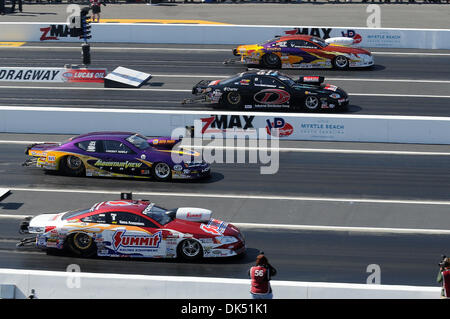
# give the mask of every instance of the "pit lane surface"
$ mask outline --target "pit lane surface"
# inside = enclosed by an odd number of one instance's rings
[[[38,269],[64,271],[69,264],[78,264],[84,272],[126,273],[156,275],[175,275],[244,278],[258,251],[263,250],[279,271],[278,280],[320,281],[365,283],[369,274],[365,271],[369,264],[378,264],[381,268],[381,284],[434,285],[438,259],[448,248],[450,221],[448,214],[449,173],[450,159],[448,155],[437,155],[353,154],[333,153],[325,156],[320,152],[284,152],[280,154],[280,170],[276,175],[266,176],[260,175],[258,165],[217,164],[213,166],[214,174],[210,181],[189,183],[159,183],[148,181],[121,180],[105,178],[74,178],[44,173],[40,170],[22,167],[24,144],[0,142],[1,159],[0,166],[2,176],[0,187],[12,189],[11,195],[0,202],[0,268]],[[167,208],[185,206],[211,208],[215,217],[236,223],[252,223],[242,227],[249,251],[245,257],[222,260],[208,260],[200,263],[186,263],[168,260],[152,260],[82,259],[69,256],[49,256],[39,250],[28,248],[16,249],[15,244],[20,237],[16,232],[21,216],[72,209],[109,199],[117,199],[120,191],[133,191],[136,198],[148,198]],[[394,148],[387,145],[363,144],[351,146],[353,150],[364,148],[389,151],[396,150],[445,153],[445,147],[401,145]],[[407,233],[389,229],[372,232],[348,228],[343,231],[333,226],[370,227],[396,227],[406,229]],[[349,148],[350,143],[310,143],[306,146],[313,148]],[[326,230],[318,231],[275,226],[271,224],[329,226]],[[284,147],[305,147],[299,141]],[[47,137],[28,135],[31,140],[42,140]],[[429,234],[416,228],[435,230],[436,234]],[[54,142],[62,137],[48,138]]]
[[[107,89],[98,84],[52,85],[39,83],[29,84],[14,82],[0,82],[0,105],[21,106],[94,107],[107,108],[125,108],[211,110],[208,106],[200,104],[181,105],[182,99],[191,97],[190,92],[194,84],[203,79],[219,79],[247,70],[243,65],[223,65],[223,61],[231,57],[231,46],[133,45],[92,44],[92,67],[104,67],[111,71],[118,66],[122,66],[153,74],[149,84],[137,90]],[[330,70],[283,70],[291,76],[318,74],[325,76],[327,82],[340,86],[350,94],[350,114],[450,116],[449,104],[450,72],[447,66],[450,61],[450,51],[398,50],[373,49],[376,63],[372,70],[352,70],[345,72]],[[35,44],[17,48],[2,48],[2,55],[0,61],[3,66],[37,66],[60,67],[66,64],[80,64],[80,48],[74,44]]]

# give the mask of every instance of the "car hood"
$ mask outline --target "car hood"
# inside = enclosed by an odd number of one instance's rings
[[[186,234],[192,234],[196,238],[210,238],[220,236],[236,236],[240,233],[238,229],[233,225],[216,219],[211,219],[206,222],[196,222],[177,218],[165,225],[165,228],[173,230]]]
[[[26,154],[28,155],[35,156],[44,155],[48,151],[54,150],[60,146],[60,144],[58,143],[36,143],[38,144],[33,144],[28,146],[26,150]]]
[[[351,54],[362,54],[371,55],[371,53],[367,50],[361,48],[357,48],[348,46],[334,44],[330,44],[324,48],[325,51],[334,52],[344,53]]]

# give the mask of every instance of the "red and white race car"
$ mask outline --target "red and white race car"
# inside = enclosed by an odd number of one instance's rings
[[[86,257],[95,256],[172,258],[179,257],[190,260],[205,257],[222,257],[239,255],[245,252],[245,241],[239,229],[233,225],[216,219],[211,218],[211,211],[206,209],[185,207],[169,210],[157,206],[149,201],[141,200],[122,199],[97,203],[90,208],[54,214],[43,214],[24,220],[20,226],[20,232],[33,234],[37,237],[24,239],[18,246],[35,241],[36,247],[46,249],[66,249],[76,255]]]

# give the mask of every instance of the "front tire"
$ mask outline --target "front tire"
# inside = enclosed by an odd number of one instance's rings
[[[159,163],[155,163],[152,167],[152,173],[154,178],[159,181],[167,181],[171,179],[171,170],[170,166],[166,163],[162,162],[157,162]]]
[[[349,65],[349,61],[348,61],[347,57],[340,55],[338,56],[336,56],[333,60],[333,64],[334,68],[338,69],[339,70],[343,70],[348,69]]]
[[[318,97],[313,95],[308,95],[305,99],[304,105],[307,110],[310,111],[318,111],[320,107],[320,101]]]
[[[178,253],[181,258],[187,260],[197,260],[203,257],[203,249],[200,243],[200,242],[197,241],[193,239],[186,239],[181,242],[178,247]]]

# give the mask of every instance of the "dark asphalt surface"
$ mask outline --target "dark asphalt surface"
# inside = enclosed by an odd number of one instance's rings
[[[64,253],[47,255],[44,251],[29,247],[16,248],[15,244],[20,237],[16,232],[18,220],[2,219],[0,226],[0,268],[64,271],[71,264],[78,264],[82,272],[154,275],[166,275],[235,278],[247,278],[247,271],[253,264],[256,256],[262,249],[278,272],[274,280],[360,283],[366,283],[368,275],[367,266],[373,264],[379,265],[381,270],[381,284],[415,285],[420,286],[436,286],[437,264],[440,260],[440,255],[448,250],[449,235],[410,235],[388,234],[379,235],[344,232],[318,232],[260,229],[242,229],[246,239],[247,253],[243,256],[224,259],[208,259],[198,262],[184,262],[177,260],[160,260],[144,259],[140,260],[105,258],[84,259],[74,257]]]
[[[243,229],[249,249],[247,255],[239,259],[205,261],[201,263],[185,263],[163,260],[147,260],[81,259],[68,256],[49,256],[35,249],[16,250],[15,241],[20,237],[16,232],[18,219],[1,218],[0,223],[0,268],[37,269],[64,271],[68,264],[76,263],[86,272],[133,273],[137,274],[205,276],[235,278],[246,278],[246,272],[259,250],[264,250],[279,272],[278,280],[320,281],[365,283],[367,277],[366,268],[369,264],[378,264],[381,268],[381,283],[434,286],[440,254],[446,253],[450,235],[440,235],[338,232],[261,229]],[[448,156],[420,156],[302,153],[280,153],[280,171],[274,175],[261,175],[258,164],[213,164],[213,175],[210,180],[191,183],[182,182],[168,183],[100,178],[71,178],[20,166],[25,158],[24,145],[0,144],[0,187],[46,188],[87,190],[185,192],[200,194],[337,197],[419,200],[448,200],[450,191],[450,160]],[[0,105],[120,107],[147,108],[180,108],[179,101],[190,93],[176,90],[188,90],[205,75],[229,75],[245,70],[243,66],[224,66],[221,61],[231,56],[227,52],[179,51],[169,53],[134,50],[97,50],[93,48],[94,67],[106,67],[110,70],[120,65],[156,74],[148,86],[135,92],[104,90],[100,87],[92,86],[93,90],[73,90],[26,88],[19,84],[2,82],[4,88],[0,90]],[[330,205],[324,212],[322,206],[300,202],[243,200],[232,203],[215,199],[181,199],[171,198],[163,200],[172,204],[179,200],[203,208],[209,201],[226,220],[267,223],[339,225],[397,227],[404,225],[417,228],[424,227],[447,229],[449,225],[445,207],[440,207],[441,212],[423,206],[424,210],[406,204],[402,207],[375,205],[371,207]],[[450,73],[448,68],[449,56],[409,56],[379,54],[374,70],[342,72],[328,71],[286,71],[290,74],[318,74],[330,77],[449,81]],[[350,111],[357,114],[450,115],[448,98],[434,98],[353,96]],[[47,49],[2,49],[0,60],[2,66],[57,66],[80,62],[80,50],[52,49],[50,55]],[[447,86],[433,82],[363,82],[348,80],[341,85],[350,92],[385,93],[386,85],[394,93],[448,95]],[[14,214],[21,205],[32,205],[32,196],[17,193],[14,204],[5,199],[0,206],[1,214]],[[59,207],[65,203],[57,196],[32,194],[41,199],[40,206]],[[75,201],[83,202],[81,195],[73,195]],[[204,109],[204,106],[192,105],[188,109]],[[422,84],[425,88],[423,92],[415,89]],[[410,218],[415,221],[408,225]]]
[[[203,79],[220,79],[246,70],[246,66],[236,65],[222,65],[225,59],[232,57],[228,51],[229,47],[222,46],[218,49],[227,51],[185,51],[179,47],[174,51],[126,49],[111,50],[99,44],[97,49],[93,43],[92,67],[103,67],[111,71],[119,65],[155,75],[142,89],[130,90],[105,89],[100,85],[92,84],[66,85],[53,85],[37,83],[32,85],[25,85],[15,82],[1,82],[0,105],[11,106],[97,107],[104,108],[172,109],[209,110],[210,106],[199,104],[181,105],[182,99],[191,97],[190,91],[195,84]],[[375,56],[376,64],[372,70],[351,70],[347,72],[341,72],[330,70],[284,70],[284,72],[294,77],[301,75],[322,75],[329,79],[327,82],[340,86],[350,94],[349,114],[446,116],[450,115],[449,83],[450,73],[448,66],[450,55],[434,56],[386,55],[382,53]],[[59,49],[47,49],[46,45],[38,49],[3,49],[0,62],[4,66],[38,66],[61,67],[67,64],[80,64],[80,48],[67,49],[67,46]],[[410,95],[425,95],[420,97]]]

